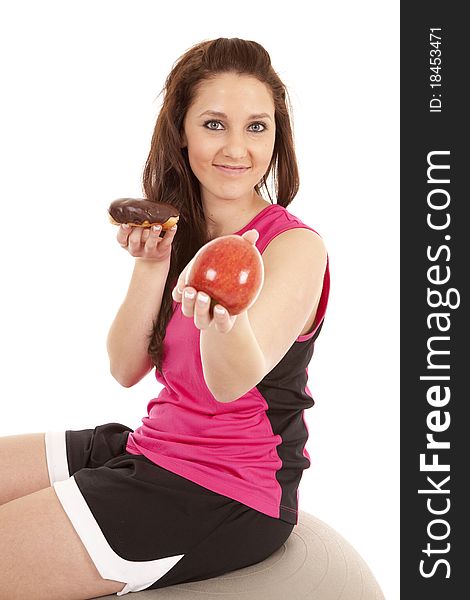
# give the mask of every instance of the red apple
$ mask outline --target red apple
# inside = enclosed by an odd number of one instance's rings
[[[240,313],[252,306],[258,297],[264,282],[264,265],[261,255],[256,246],[240,236],[230,234],[213,239],[198,250],[190,267],[186,273],[185,284],[205,293],[211,298],[210,315],[215,304],[219,303],[227,309],[232,316]]]

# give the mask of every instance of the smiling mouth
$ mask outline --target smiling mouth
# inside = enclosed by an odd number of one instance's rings
[[[250,167],[229,167],[221,165],[214,165],[215,168],[224,173],[229,175],[233,175],[242,174],[249,170]]]
[[[238,166],[222,165],[215,164],[214,166],[223,167],[223,168],[232,169],[245,169],[249,168],[248,166],[240,165]]]

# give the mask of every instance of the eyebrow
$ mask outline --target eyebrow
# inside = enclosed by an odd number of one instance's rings
[[[218,111],[211,110],[207,110],[200,114],[199,117],[203,116],[204,115],[210,115],[220,117],[227,119],[228,118],[226,114],[222,112]],[[248,117],[248,120],[254,119],[267,118],[271,120],[271,118],[269,114],[265,113],[261,113],[257,114],[253,114]]]

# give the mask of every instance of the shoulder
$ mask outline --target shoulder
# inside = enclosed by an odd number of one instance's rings
[[[326,262],[327,256],[327,250],[324,241],[320,235],[311,229],[305,227],[299,226],[287,230],[276,235],[268,244],[262,254],[264,262],[282,261],[283,257],[288,262],[295,262],[299,263],[313,259],[320,262]]]

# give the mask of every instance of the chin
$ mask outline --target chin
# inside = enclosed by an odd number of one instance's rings
[[[225,186],[221,187],[217,186],[212,187],[203,187],[204,191],[212,196],[212,197],[227,201],[235,201],[248,196],[253,193],[254,188],[254,184],[252,187],[242,186]]]

